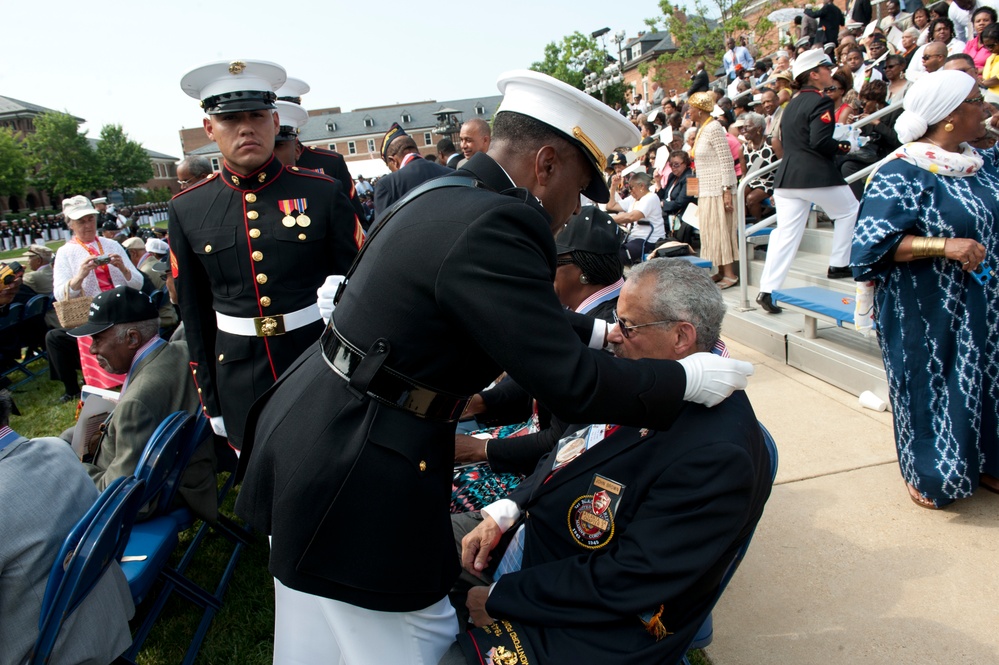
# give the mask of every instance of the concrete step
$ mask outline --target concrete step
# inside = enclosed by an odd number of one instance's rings
[[[723,295],[729,307],[722,330],[723,335],[775,359],[797,368],[855,395],[870,390],[883,400],[888,401],[887,383],[881,354],[876,340],[867,338],[852,330],[819,322],[817,339],[806,339],[804,316],[786,310],[778,315],[767,314],[756,306],[755,297],[758,291],[751,287],[749,291],[749,307],[741,301],[737,288],[725,290]],[[842,280],[825,280],[837,284]]]

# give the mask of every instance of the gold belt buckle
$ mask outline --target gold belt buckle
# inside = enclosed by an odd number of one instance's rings
[[[267,337],[285,334],[285,327],[283,315],[279,314],[274,316],[256,317],[253,319],[256,335],[259,337]]]

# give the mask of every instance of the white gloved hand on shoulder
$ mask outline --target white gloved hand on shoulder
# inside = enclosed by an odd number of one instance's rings
[[[723,357],[707,352],[699,352],[678,361],[685,370],[687,380],[684,400],[702,404],[711,407],[720,403],[735,391],[745,389],[748,383],[748,377],[754,373],[754,368],[751,363]]]

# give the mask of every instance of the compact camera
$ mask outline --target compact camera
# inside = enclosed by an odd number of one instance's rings
[[[111,257],[106,255],[102,255],[94,258],[94,265],[108,265],[111,261]]]

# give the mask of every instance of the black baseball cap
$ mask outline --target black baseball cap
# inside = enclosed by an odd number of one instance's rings
[[[108,220],[104,222],[101,228],[102,231],[117,231],[118,229],[117,224],[113,221]]]
[[[158,312],[147,295],[131,287],[121,286],[105,291],[94,298],[90,307],[88,322],[67,332],[70,336],[77,337],[91,336],[102,332],[117,324],[143,321],[158,318]]]
[[[594,206],[586,206],[581,209],[580,213],[572,217],[555,238],[557,254],[564,254],[576,251],[583,251],[603,255],[611,254],[617,255],[624,240],[623,230],[611,219],[609,214]]]

